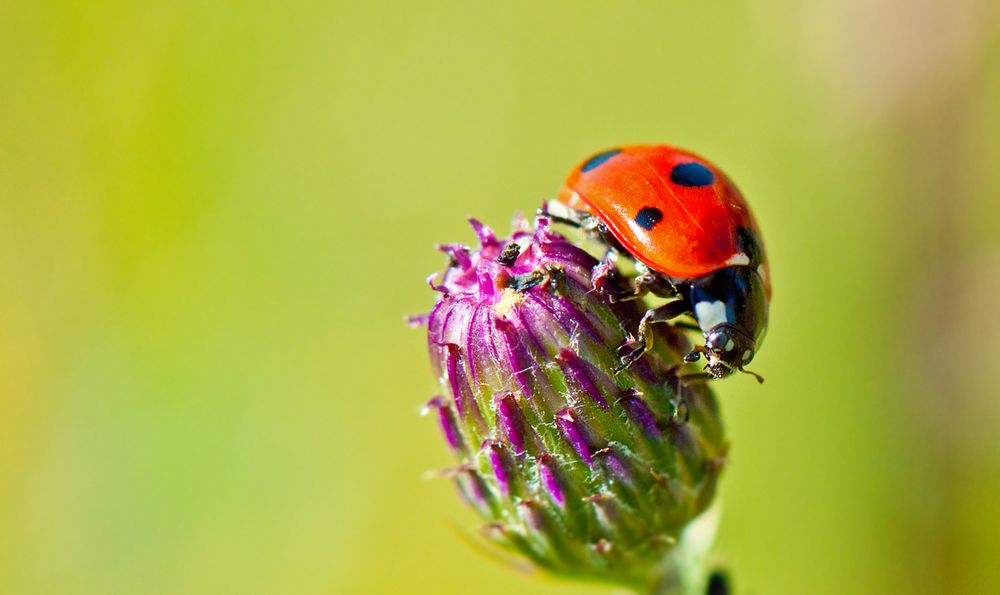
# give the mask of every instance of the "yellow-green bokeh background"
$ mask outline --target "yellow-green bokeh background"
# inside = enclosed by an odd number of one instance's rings
[[[416,415],[433,388],[420,331],[404,327],[402,315],[427,310],[433,298],[422,279],[443,263],[433,243],[472,239],[463,217],[473,213],[502,230],[514,210],[529,211],[555,191],[566,169],[591,151],[626,142],[661,141],[687,146],[721,163],[747,194],[765,231],[776,284],[772,328],[756,366],[768,383],[736,378],[717,385],[733,443],[715,560],[731,569],[741,594],[990,593],[1000,592],[1000,376],[1000,314],[1000,8],[989,0],[852,0],[693,2],[77,2],[9,0],[0,4],[0,592],[13,594],[380,593],[605,593],[605,589],[541,580],[491,561],[462,540],[472,521],[446,483],[421,476],[450,462],[432,421]]]

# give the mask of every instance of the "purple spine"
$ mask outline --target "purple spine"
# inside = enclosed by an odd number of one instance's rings
[[[515,398],[512,394],[508,393],[497,400],[497,421],[504,435],[510,443],[516,453],[521,454],[525,452],[525,444],[526,440],[523,415],[519,408]]]
[[[555,417],[555,421],[560,433],[567,442],[571,445],[574,450],[588,465],[592,464],[593,460],[589,443],[580,425],[576,419],[572,411],[568,409],[564,409],[557,413]]]
[[[545,454],[538,457],[538,468],[541,481],[546,490],[552,499],[560,506],[564,505],[566,501],[566,496],[553,456]]]

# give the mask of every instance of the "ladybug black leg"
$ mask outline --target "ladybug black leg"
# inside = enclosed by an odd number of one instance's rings
[[[668,322],[680,316],[690,312],[690,308],[686,300],[675,300],[654,308],[648,309],[640,322],[636,338],[634,340],[630,338],[623,344],[617,350],[621,362],[615,372],[619,372],[627,368],[640,358],[643,354],[653,346],[653,335],[648,327],[652,324]]]
[[[595,289],[600,293],[605,295],[610,303],[616,303],[640,299],[651,290],[651,286],[655,281],[648,275],[638,275],[630,286],[627,279],[621,276],[616,269],[605,264],[597,266],[592,274],[592,282]]]
[[[671,282],[664,276],[649,270],[641,263],[637,267],[639,274],[634,278],[631,287],[620,274],[609,258],[605,257],[603,261],[595,267],[592,273],[592,283],[595,290],[602,294],[607,296],[610,303],[616,303],[638,299],[648,293],[667,298],[677,297],[679,292]]]
[[[609,301],[613,303],[632,300],[640,298],[647,293],[651,293],[659,297],[671,298],[677,296],[678,292],[675,286],[666,278],[662,275],[651,271],[643,265],[640,264],[636,266],[639,273],[633,281],[634,288],[630,291],[616,294],[609,294]]]

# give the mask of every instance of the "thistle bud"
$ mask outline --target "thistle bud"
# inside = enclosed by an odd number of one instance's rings
[[[549,228],[546,218],[538,218],[533,229],[520,222],[509,239],[498,239],[487,226],[471,221],[481,245],[475,249],[460,245],[440,246],[450,259],[443,276],[428,280],[440,296],[431,313],[420,320],[427,325],[430,357],[442,394],[428,402],[427,411],[435,413],[447,446],[458,460],[452,476],[462,495],[484,519],[485,536],[555,574],[609,581],[645,591],[662,582],[664,560],[670,559],[686,527],[711,504],[726,450],[716,399],[705,384],[686,384],[677,375],[689,346],[685,336],[666,325],[657,325],[652,349],[630,367],[616,374],[619,361],[616,350],[637,327],[645,306],[641,300],[611,303],[600,289],[621,279],[612,262],[600,261]]]

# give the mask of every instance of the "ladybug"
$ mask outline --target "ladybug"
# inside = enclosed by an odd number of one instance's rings
[[[696,362],[703,354],[707,361],[705,378],[722,378],[738,371],[761,377],[745,369],[759,349],[766,329],[771,291],[767,261],[759,229],[742,194],[721,170],[699,155],[668,145],[630,145],[603,151],[586,159],[570,171],[557,200],[549,201],[541,211],[550,218],[597,233],[615,253],[624,253],[636,260],[637,274],[633,287],[615,290],[595,274],[595,287],[608,293],[612,301],[639,298],[647,292],[675,299],[645,312],[636,335],[619,348],[620,370],[634,363],[651,345],[650,324],[667,322],[686,315],[692,316],[705,340],[684,357],[685,362]]]

